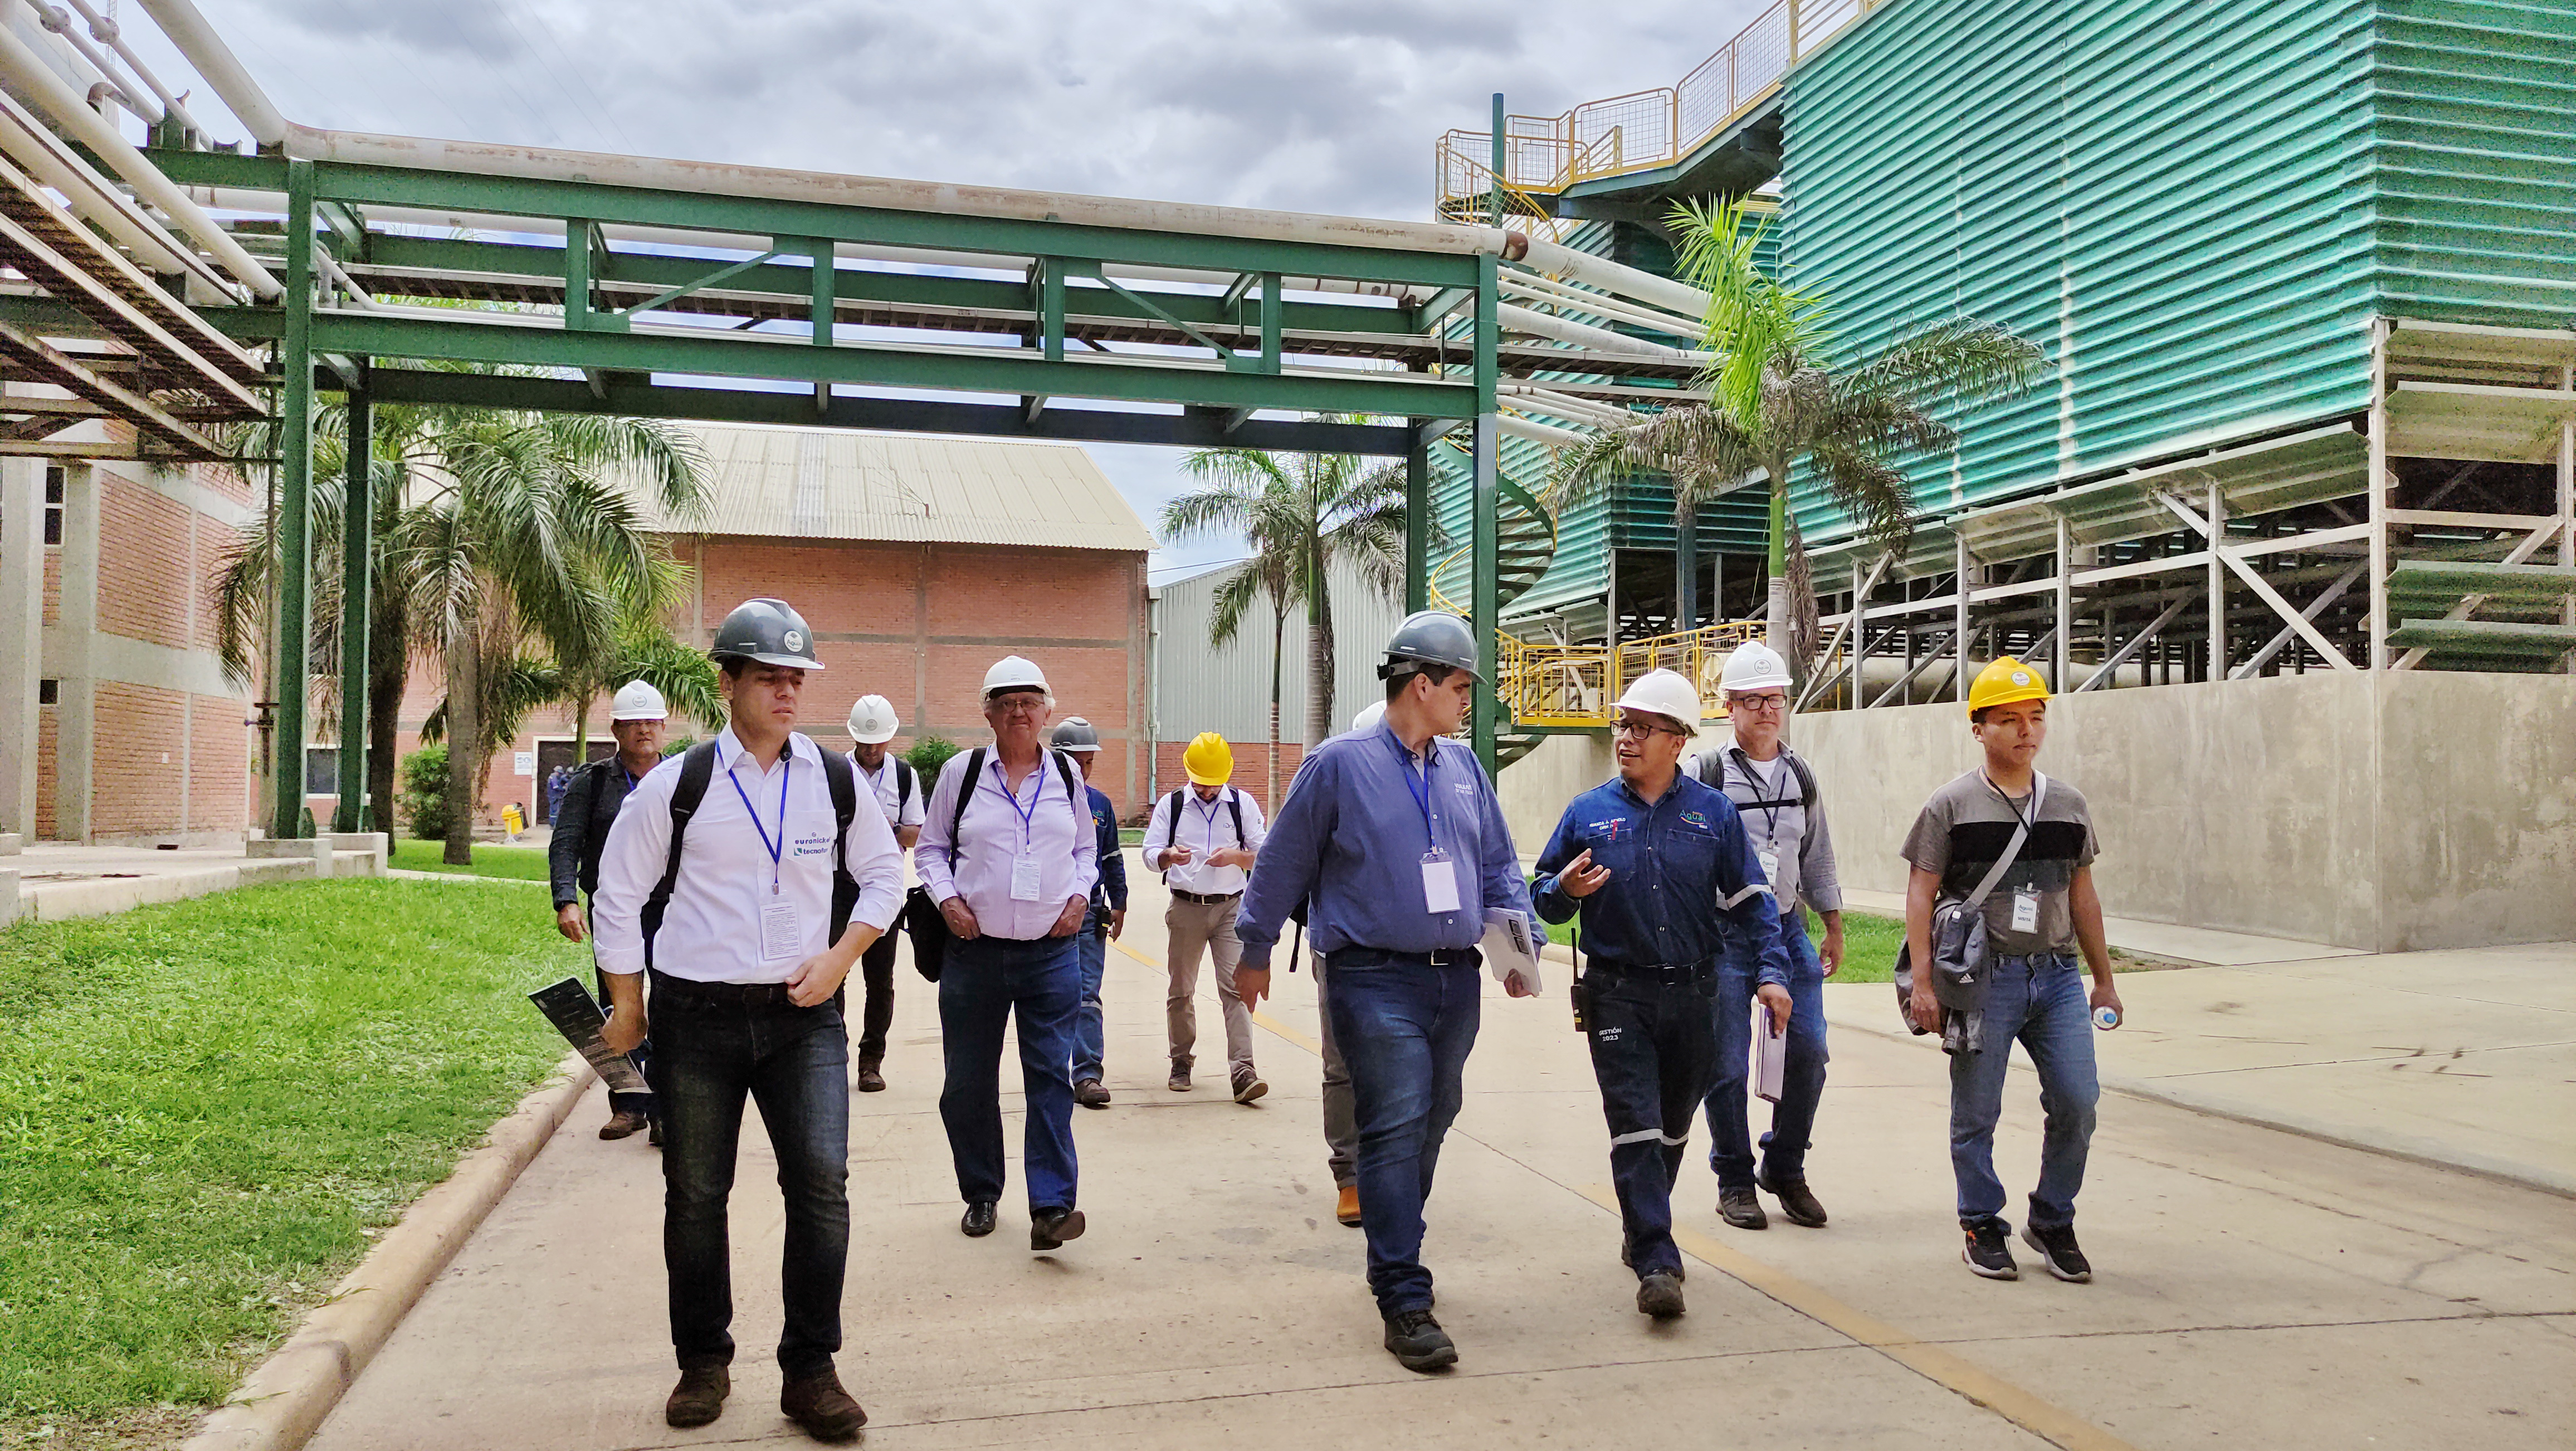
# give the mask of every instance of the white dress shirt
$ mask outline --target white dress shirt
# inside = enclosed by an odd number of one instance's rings
[[[853,768],[861,782],[872,788],[890,826],[897,828],[921,826],[925,819],[926,787],[916,778],[909,801],[902,798],[900,773],[897,768],[898,757],[889,752],[881,761],[878,769],[872,772],[851,757]]]
[[[1257,853],[1266,837],[1266,827],[1257,802],[1231,786],[1221,788],[1214,800],[1202,801],[1193,788],[1183,787],[1176,831],[1169,796],[1155,802],[1141,847],[1141,859],[1148,869],[1166,871],[1166,885],[1203,896],[1226,896],[1244,891],[1248,872],[1235,865],[1212,865],[1209,860],[1214,851],[1240,846]],[[1194,852],[1191,862],[1165,867],[1161,855],[1175,843]],[[1238,842],[1228,798],[1240,803],[1243,832]]]
[[[915,873],[935,903],[962,897],[976,916],[981,933],[1003,939],[1032,940],[1047,937],[1071,900],[1088,898],[1097,877],[1097,833],[1078,769],[1073,770],[1073,795],[1068,799],[1063,762],[1048,750],[1014,796],[1007,788],[999,753],[987,747],[980,779],[968,784],[965,774],[973,753],[962,751],[944,766],[927,808],[927,818],[914,850]],[[1012,891],[1017,863],[1025,857],[1036,862],[1037,886],[1032,898],[1017,898]],[[951,827],[960,790],[972,791],[958,830],[959,850],[953,869],[950,862]]]
[[[729,727],[715,739],[715,769],[686,833],[678,877],[653,944],[653,967],[669,976],[703,982],[778,983],[829,944],[833,844],[837,822],[819,746],[801,733],[790,733],[788,748],[765,773]],[[666,867],[670,836],[670,805],[685,756],[673,753],[631,790],[605,842],[593,908],[597,963],[606,972],[635,975],[646,968],[640,913]],[[850,921],[883,930],[896,918],[902,899],[901,853],[881,812],[861,809],[854,813],[841,859],[860,887]],[[793,933],[780,930],[777,907],[793,910]]]

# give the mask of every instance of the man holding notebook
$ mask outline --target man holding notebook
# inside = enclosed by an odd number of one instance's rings
[[[1792,1014],[1788,962],[1771,893],[1742,820],[1725,794],[1679,770],[1702,714],[1697,686],[1673,670],[1657,670],[1639,678],[1618,701],[1613,737],[1619,777],[1574,799],[1538,860],[1537,911],[1551,923],[1581,914],[1580,951],[1589,962],[1576,991],[1579,1022],[1586,1033],[1611,1137],[1612,1174],[1623,1221],[1623,1259],[1638,1275],[1637,1309],[1659,1321],[1684,1314],[1681,1259],[1671,1234],[1670,1198],[1694,1115],[1718,1077],[1717,993],[1721,958],[1758,983],[1774,1031],[1784,1030]]]
[[[1910,865],[1906,912],[1907,958],[1915,966],[1908,1011],[1916,1029],[1943,1033],[1951,1080],[1951,1146],[1966,1264],[1989,1279],[2017,1279],[1992,1150],[2012,1044],[2020,1040],[2038,1074],[2045,1117],[2039,1178],[2021,1236],[2060,1281],[2087,1282],[2092,1273],[2072,1231],[2075,1197],[2082,1183],[2099,1091],[2089,1019],[2115,1027],[2121,1011],[2090,868],[2099,848],[2085,799],[2074,787],[2038,774],[2033,763],[2046,735],[2049,689],[2037,671],[2006,655],[1989,664],[1970,687],[1969,716],[1984,762],[1943,787],[1926,802],[1901,848]],[[1974,1006],[1944,1006],[1935,987],[1934,916],[1943,903],[1959,903],[1983,918],[1983,954],[1972,966]],[[2079,948],[2092,980],[2089,994],[2075,957]]]

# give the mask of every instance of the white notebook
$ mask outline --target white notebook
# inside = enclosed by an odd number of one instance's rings
[[[1768,1008],[1757,997],[1751,1008],[1751,1048],[1748,1066],[1748,1082],[1753,1093],[1764,1100],[1776,1103],[1781,1098],[1785,1073],[1786,1034],[1773,1029]]]
[[[1542,990],[1536,942],[1526,915],[1514,909],[1494,908],[1485,913],[1485,932],[1479,946],[1495,980],[1509,987],[1516,975],[1526,993],[1534,995]]]

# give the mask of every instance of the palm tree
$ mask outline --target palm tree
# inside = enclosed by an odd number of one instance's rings
[[[638,679],[654,685],[676,714],[686,716],[713,730],[721,725],[725,713],[714,666],[704,652],[674,639],[665,622],[688,596],[692,586],[691,572],[674,560],[656,556],[651,583],[626,603],[610,653],[559,673],[563,699],[575,721],[574,760],[586,760],[588,713],[597,697]]]
[[[1959,434],[1932,411],[1945,403],[2011,396],[2031,386],[2046,365],[2042,349],[2003,327],[1958,317],[1906,332],[1855,364],[1836,368],[1825,358],[1830,300],[1818,288],[1765,274],[1753,262],[1762,233],[1740,200],[1712,207],[1683,203],[1672,214],[1682,278],[1710,294],[1703,344],[1713,358],[1696,382],[1708,399],[1680,404],[1566,453],[1551,487],[1552,501],[1560,509],[1633,472],[1663,472],[1672,482],[1678,520],[1687,521],[1703,502],[1761,473],[1769,490],[1767,639],[1804,673],[1808,663],[1791,651],[1792,532],[1787,512],[1788,483],[1801,463],[1831,502],[1875,541],[1895,545],[1913,528],[1913,497],[1899,458],[1954,448]]]
[[[1235,447],[1193,451],[1185,460],[1184,469],[1204,486],[1168,502],[1162,519],[1165,534],[1181,540],[1229,529],[1242,534],[1254,552],[1249,570],[1280,583],[1272,601],[1303,600],[1309,628],[1306,745],[1311,749],[1333,733],[1335,640],[1328,580],[1335,564],[1353,565],[1366,583],[1391,597],[1402,587],[1407,512],[1403,469],[1397,464],[1370,465],[1356,456],[1319,454],[1280,455]]]

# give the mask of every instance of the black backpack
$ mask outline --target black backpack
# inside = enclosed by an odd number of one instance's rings
[[[647,966],[651,965],[654,939],[679,876],[686,830],[711,781],[717,742],[709,741],[692,746],[684,757],[670,806],[671,828],[665,871],[642,908],[641,921]],[[829,941],[837,941],[846,928],[860,889],[845,865],[846,837],[855,816],[857,795],[855,771],[847,757],[836,751],[818,749],[836,818]]]
[[[1189,789],[1185,787],[1174,790],[1166,800],[1168,818],[1167,835],[1176,844],[1183,798]],[[1229,788],[1224,800],[1230,811],[1239,849],[1248,844],[1242,817],[1240,795]],[[1160,871],[1161,879],[1168,885],[1168,866]]]
[[[1819,799],[1819,787],[1811,769],[1801,756],[1784,748],[1781,757],[1787,761],[1800,787],[1799,806],[1812,813]],[[1729,755],[1742,756],[1740,747],[1728,746],[1722,750],[1703,753],[1697,760],[1706,763],[1697,774],[1702,783],[1724,791],[1724,761]],[[1748,778],[1758,779],[1748,765],[1744,770]]]
[[[910,887],[899,923],[912,942],[915,969],[928,981],[938,982],[944,968],[944,953],[951,936],[945,917],[924,886]],[[987,746],[972,749],[954,806],[948,855],[950,868],[954,872],[960,849],[958,833],[989,753]],[[1049,749],[1077,818],[1077,832],[1092,829],[1088,800],[1068,755]]]

